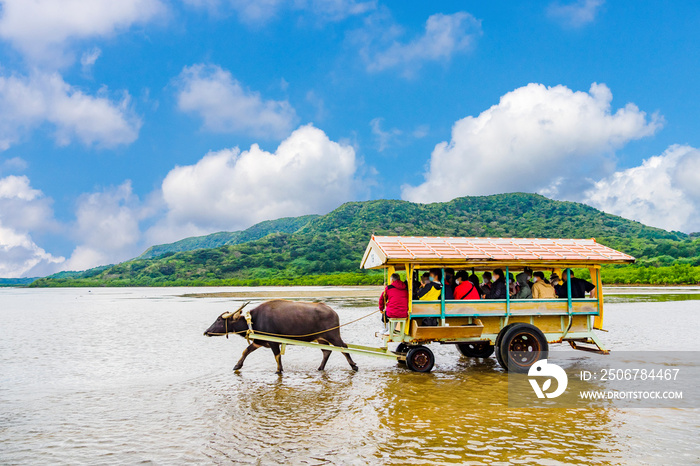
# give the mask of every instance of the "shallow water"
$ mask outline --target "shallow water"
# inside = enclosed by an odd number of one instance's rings
[[[194,299],[179,296],[191,289],[1,289],[0,294],[0,464],[121,464],[146,463],[343,464],[389,463],[394,464],[503,464],[514,462],[541,464],[611,464],[632,463],[697,464],[700,460],[698,409],[510,409],[506,407],[507,377],[493,358],[481,363],[460,357],[452,346],[431,345],[438,361],[432,374],[415,374],[387,360],[355,356],[361,371],[353,373],[342,356],[334,352],[324,373],[315,371],[322,357],[319,351],[298,347],[286,348],[284,376],[276,375],[272,352],[263,348],[252,354],[239,374],[230,370],[247,344],[242,338],[204,338],[202,333],[221,312],[237,307],[238,300],[227,298]],[[673,290],[674,295],[689,295],[685,300],[654,300],[657,291],[611,290],[602,340],[611,350],[700,350],[700,312],[695,289]],[[374,303],[368,299],[334,298],[326,300],[346,322],[373,310]],[[377,321],[366,319],[343,329],[343,338],[349,342],[376,346]],[[583,358],[604,358],[596,354],[577,353]]]

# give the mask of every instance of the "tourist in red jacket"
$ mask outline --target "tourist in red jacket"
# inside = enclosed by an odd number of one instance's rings
[[[473,282],[469,280],[469,274],[465,271],[460,271],[457,275],[457,282],[458,284],[454,291],[454,299],[459,300],[476,300],[480,299],[480,292],[478,287]]]
[[[399,274],[395,273],[391,277],[392,283],[386,287],[379,300],[379,308],[382,313],[382,320],[386,323],[389,318],[406,318],[408,315],[408,291],[407,286],[400,278]]]

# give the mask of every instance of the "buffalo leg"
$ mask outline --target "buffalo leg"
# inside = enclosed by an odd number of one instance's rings
[[[321,364],[317,370],[321,371],[325,370],[326,363],[332,352],[333,351],[327,350],[322,350],[323,356],[323,358]]]
[[[354,362],[351,357],[349,353],[343,353],[343,354],[351,367],[354,371],[358,371],[358,367]],[[343,345],[343,347],[348,347],[345,345]]]
[[[277,373],[280,374],[283,372],[283,368],[281,358],[281,354],[280,347],[278,343],[274,343],[270,342],[269,346],[273,353],[276,361],[277,363]]]
[[[241,357],[233,369],[235,371],[241,369],[245,360],[248,355],[260,347],[261,346],[254,343],[251,343],[243,352]]]
[[[329,335],[328,338],[323,339],[328,342],[334,346],[347,348],[347,346],[342,339],[339,334],[337,335]],[[358,370],[358,366],[354,362],[351,357],[349,353],[342,352],[352,369],[356,371]]]

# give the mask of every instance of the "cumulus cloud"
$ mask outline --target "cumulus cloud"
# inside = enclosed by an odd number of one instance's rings
[[[42,192],[31,187],[29,178],[25,176],[17,176],[11,175],[0,179],[0,218],[6,226],[25,232],[40,230],[52,230],[57,227],[53,219],[53,212],[50,199],[45,198]]]
[[[634,104],[629,103],[613,113],[611,106],[612,94],[606,85],[594,83],[588,92],[573,91],[564,86],[547,87],[540,84],[530,84],[512,91],[501,97],[500,102],[476,117],[468,116],[453,125],[451,141],[438,143],[432,152],[424,182],[417,186],[404,186],[401,193],[404,199],[419,202],[445,201],[463,195],[481,195],[516,191],[537,192],[565,198],[581,194],[596,179],[611,172],[614,167],[614,151],[630,141],[653,134],[661,125],[660,117],[649,117]]]
[[[448,62],[454,54],[468,50],[481,34],[481,22],[469,13],[459,12],[452,14],[434,14],[427,19],[424,32],[412,40],[405,42],[400,40],[404,33],[403,29],[396,25],[385,10],[366,19],[364,28],[352,34],[351,41],[360,45],[361,53],[368,71],[376,72],[392,68],[402,68],[405,75],[410,75],[421,67],[426,62]]]
[[[136,256],[151,244],[173,241],[189,236],[245,228],[263,220],[314,213],[324,213],[353,198],[357,188],[356,173],[359,165],[354,149],[347,144],[331,141],[323,131],[309,125],[300,127],[281,143],[274,153],[263,151],[256,143],[246,152],[237,148],[208,153],[195,165],[176,167],[167,175],[160,189],[143,201],[134,194],[130,182],[81,195],[76,203],[75,222],[60,224],[54,220],[50,199],[45,198],[42,192],[32,187],[27,176],[8,176],[0,179],[0,276],[33,276],[46,275],[61,270],[84,270],[97,266],[124,261]],[[43,231],[61,231],[77,244],[68,259],[51,255],[32,241],[31,234]]]
[[[10,278],[44,276],[54,270],[57,265],[63,262],[66,258],[53,256],[35,244],[29,234],[19,232],[11,228],[6,228],[0,220],[0,277]]]
[[[120,185],[96,192],[84,194],[79,198],[76,210],[76,220],[72,230],[78,244],[62,269],[69,270],[85,270],[96,266],[119,262],[133,257],[140,253],[142,235],[139,223],[153,213],[133,193],[130,180]]]
[[[30,235],[31,231],[52,230],[56,228],[50,200],[44,197],[42,192],[31,187],[29,179],[25,176],[8,176],[0,179],[0,277],[38,276],[52,271],[66,259],[51,255],[35,243]]]
[[[352,198],[355,188],[355,175],[358,164],[354,150],[351,146],[331,141],[322,130],[309,125],[300,127],[281,143],[274,153],[264,151],[255,143],[247,152],[235,148],[209,153],[194,165],[175,167],[167,176],[162,185],[162,195],[168,210],[166,219],[151,232],[151,236],[163,240],[180,239],[166,237],[170,229],[200,233],[244,228],[263,220],[314,213],[324,213]]]
[[[578,28],[594,21],[600,9],[606,0],[577,0],[571,3],[563,4],[557,1],[550,4],[547,10],[548,16],[568,26]]]
[[[66,53],[66,48],[72,41],[97,37],[108,37],[135,24],[147,22],[166,10],[161,0],[1,0],[0,29],[0,37],[10,42],[31,61],[44,64],[59,65],[70,63],[71,59]]]
[[[30,76],[0,76],[0,106],[3,110],[0,116],[0,150],[5,150],[22,138],[28,131],[46,122],[53,126],[55,140],[60,145],[67,145],[75,139],[89,146],[112,147],[133,142],[137,137],[142,122],[130,108],[130,96],[125,92],[120,100],[115,101],[106,96],[106,90],[96,96],[87,95],[77,88],[68,84],[56,73],[35,73]]]
[[[672,145],[661,155],[650,157],[638,166],[619,171],[595,183],[593,187],[585,193],[585,202],[602,210],[664,229],[689,232],[700,231],[700,149],[685,145]]]
[[[184,68],[177,81],[179,91],[177,96],[178,106],[181,111],[196,114],[203,119],[204,128],[211,131],[225,133],[232,132],[243,133],[266,138],[281,138],[287,136],[298,119],[296,113],[288,101],[264,100],[259,93],[247,90],[228,72],[217,66],[208,66],[199,64]]]

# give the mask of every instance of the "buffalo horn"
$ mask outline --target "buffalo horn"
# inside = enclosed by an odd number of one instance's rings
[[[233,320],[237,320],[240,316],[242,311],[250,302],[247,302],[240,306],[238,310],[234,312],[228,312],[221,315],[222,319],[228,319],[232,317],[233,317]]]

